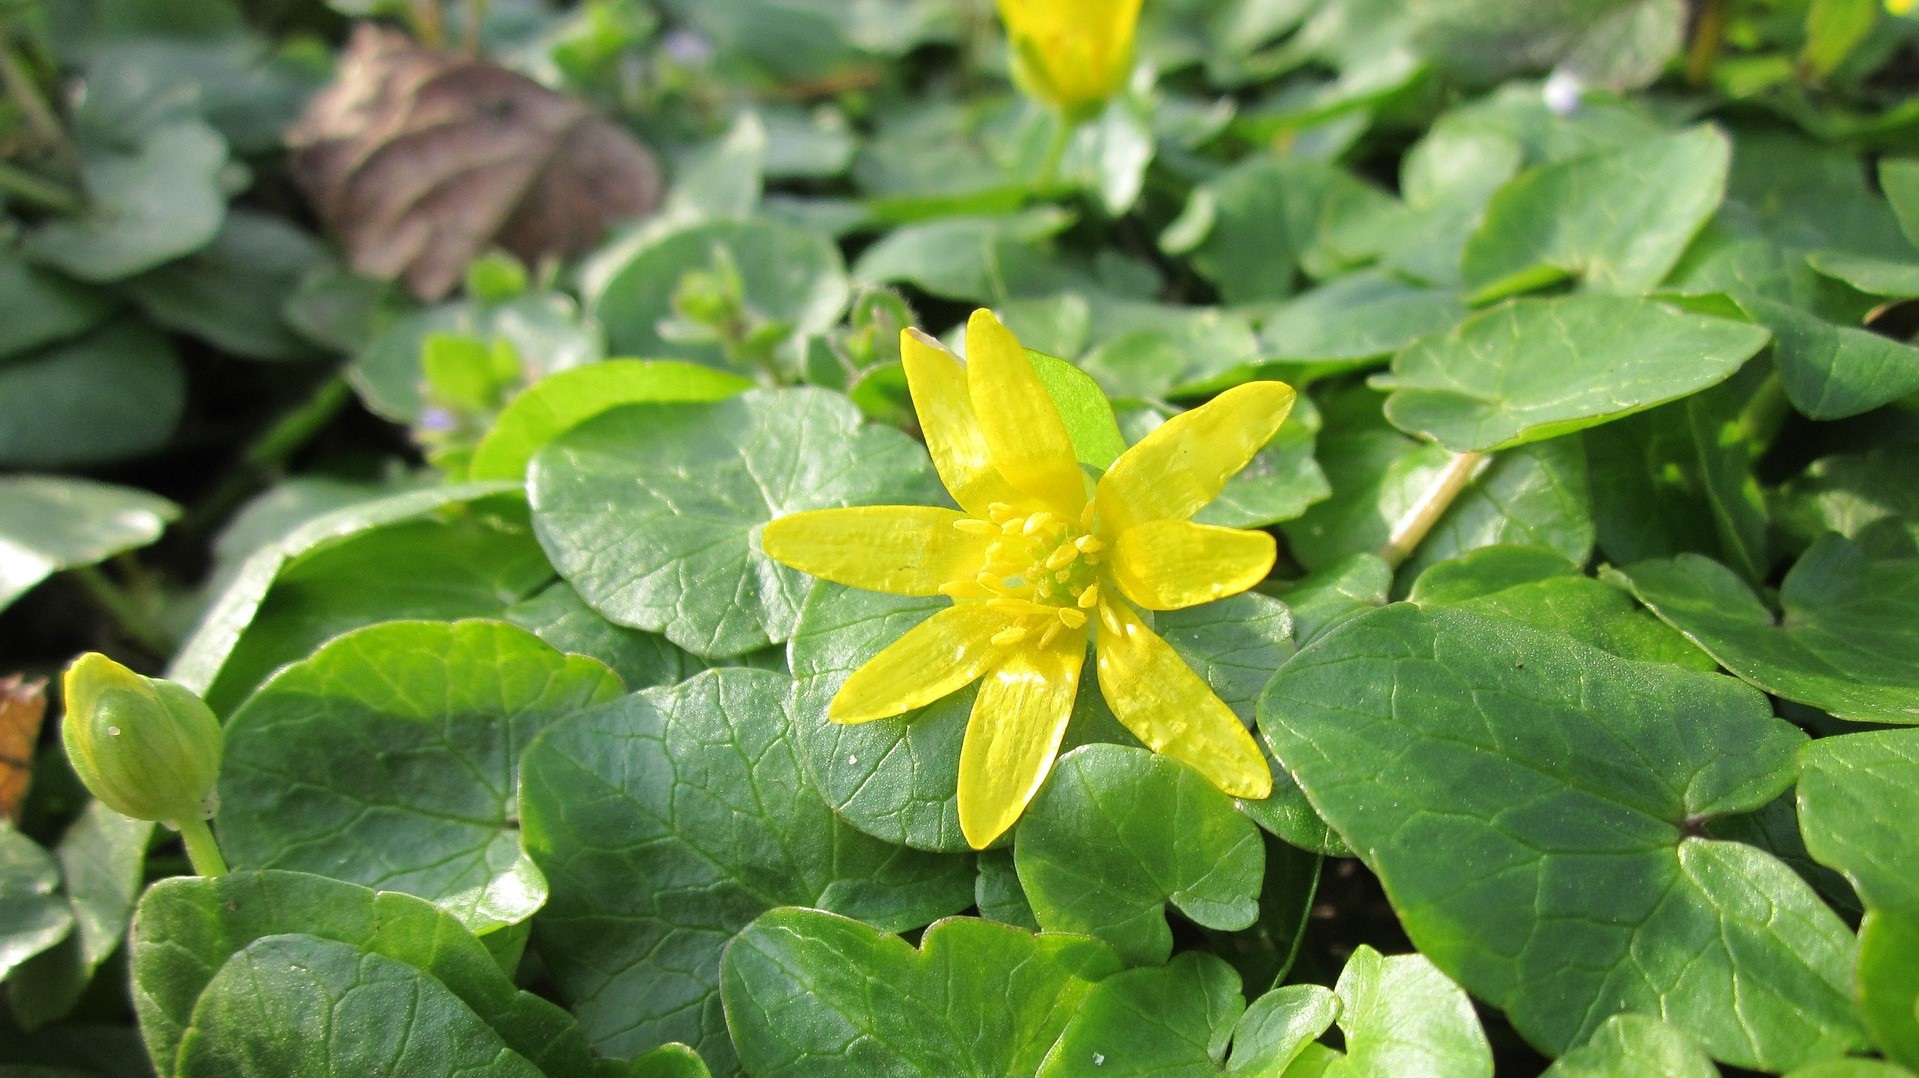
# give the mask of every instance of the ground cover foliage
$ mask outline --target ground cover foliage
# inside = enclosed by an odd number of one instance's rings
[[[1919,230],[1919,21],[1895,0],[1145,0],[1134,39],[1124,3],[969,0],[202,1],[0,0],[0,1078],[274,1076],[1129,1075],[1911,1078],[1919,1050]],[[1162,717],[1216,697],[1271,765],[1270,797],[1229,796],[1104,683],[1089,659],[1050,772],[1003,833],[967,829],[964,742],[994,689],[964,685],[895,717],[841,724],[828,715],[854,671],[955,602],[822,581],[768,556],[767,525],[814,509],[961,504],[919,372],[1000,322],[1026,348],[1019,416],[1054,416],[1088,488],[1175,416],[1294,387],[1286,422],[1222,472],[1192,534],[1265,535],[1271,571],[1231,584],[1195,569],[1153,585],[1229,597],[1062,620],[1094,638],[1128,624],[1171,647],[1149,677]],[[210,821],[176,819],[178,767],[109,767],[121,721],[177,721],[199,698],[223,726]],[[109,673],[135,710],[64,717],[58,672],[87,650],[169,683]]]

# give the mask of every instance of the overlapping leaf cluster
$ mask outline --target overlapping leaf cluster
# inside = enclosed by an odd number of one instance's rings
[[[222,1075],[1418,1075],[1713,1076],[1719,1065],[1812,1078],[1892,1078],[1919,1072],[1919,566],[1919,110],[1910,94],[1919,22],[1870,3],[1590,2],[1147,0],[1132,80],[1077,125],[1016,93],[988,4],[593,0],[563,9],[493,0],[483,26],[431,28],[627,124],[659,150],[672,180],[661,207],[576,263],[477,260],[454,299],[422,306],[361,277],[294,217],[274,146],[324,71],[346,16],[417,17],[422,5],[346,2],[313,12],[104,1],[0,8],[8,61],[47,84],[85,86],[51,134],[15,108],[3,152],[71,186],[8,192],[0,268],[0,465],[53,472],[0,476],[0,597],[10,673],[107,640],[202,696],[227,725],[216,829],[232,873],[184,879],[166,834],[87,802],[49,746],[0,840],[0,1075]],[[826,703],[855,668],[946,604],[816,582],[763,554],[765,525],[809,508],[946,502],[918,433],[896,341],[912,325],[952,342],[972,307],[991,307],[1021,339],[1090,472],[1172,417],[1245,380],[1279,379],[1301,390],[1292,418],[1196,521],[1275,532],[1275,575],[1232,599],[1152,616],[1152,623],[1271,752],[1274,796],[1241,802],[1137,743],[1087,687],[1048,782],[1005,840],[975,853],[958,827],[956,777],[971,688],[896,719],[833,724]],[[275,395],[318,394],[246,448],[218,418],[234,359],[270,360]],[[0,712],[0,769],[36,754],[15,685]],[[191,477],[196,438],[235,460],[225,481]],[[413,439],[348,415],[329,358],[363,407]]]

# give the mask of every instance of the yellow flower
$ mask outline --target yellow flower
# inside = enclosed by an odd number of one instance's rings
[[[983,849],[1016,821],[1052,767],[1073,705],[1090,637],[1101,692],[1117,718],[1148,747],[1193,766],[1229,795],[1259,799],[1271,793],[1271,771],[1240,720],[1134,609],[1175,610],[1239,593],[1267,576],[1275,556],[1274,539],[1262,532],[1195,524],[1189,520],[1276,432],[1293,404],[1294,390],[1279,382],[1254,382],[1230,389],[1206,405],[1174,417],[1121,455],[1090,492],[1063,421],[1014,336],[989,311],[979,310],[968,323],[966,363],[916,329],[902,332],[902,356],[912,398],[936,469],[960,509],[884,506],[806,511],[774,520],[763,533],[763,550],[783,564],[850,586],[902,595],[947,595],[955,602],[901,637],[852,674],[829,705],[829,718],[846,724],[888,718],[927,704],[984,678],[963,739],[958,785],[960,827],[972,847]]]
[[[1134,38],[1142,0],[998,0],[998,6],[1008,31],[1015,79],[1027,94],[1071,114],[1082,114],[1105,102],[1124,82],[1132,66]]]
[[[1896,16],[1904,16],[1913,10],[1916,0],[1885,0],[1885,6],[1888,12]]]

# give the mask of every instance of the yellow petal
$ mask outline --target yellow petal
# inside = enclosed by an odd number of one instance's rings
[[[958,808],[962,832],[972,847],[982,850],[1015,823],[1050,771],[1072,710],[1085,653],[1085,630],[1062,632],[1052,646],[1009,649],[1005,662],[985,676],[963,740],[958,779]]]
[[[981,570],[989,537],[956,530],[953,523],[965,519],[963,514],[943,508],[912,506],[874,506],[806,511],[774,519],[764,529],[760,543],[766,555],[783,564],[821,578],[863,589],[902,595],[928,596],[938,594],[941,585],[954,580],[971,579]]]
[[[1100,629],[1096,643],[1097,671],[1101,693],[1120,722],[1149,748],[1194,767],[1224,792],[1235,797],[1262,798],[1271,794],[1272,774],[1255,741],[1240,720],[1174,650],[1123,603],[1102,603]]]
[[[1169,419],[1117,459],[1098,484],[1097,497],[1101,531],[1115,536],[1138,524],[1159,519],[1184,520],[1217,496],[1227,479],[1242,469],[1278,430],[1291,408],[1296,395],[1291,387],[1279,382],[1259,381],[1233,387],[1206,404]]]
[[[974,410],[998,472],[1016,488],[1068,519],[1077,519],[1086,502],[1086,487],[1065,424],[1017,339],[988,310],[979,309],[969,319],[967,333],[967,381]]]
[[[961,361],[936,340],[913,328],[901,331],[902,361],[914,407],[930,454],[944,485],[957,503],[976,516],[984,518],[991,503],[1019,501],[1019,494],[995,469],[986,438],[975,415],[969,393],[966,368]]]
[[[1135,526],[1120,534],[1113,550],[1111,568],[1113,578],[1127,598],[1147,609],[1174,610],[1238,594],[1264,579],[1275,561],[1276,545],[1272,536],[1264,532],[1197,524],[1179,520],[1158,520]]]
[[[1123,84],[1131,64],[1140,0],[999,0],[999,9],[1006,24],[1013,54],[1015,74],[1028,93],[1071,112],[1101,102]]]
[[[827,708],[832,721],[851,724],[894,716],[931,703],[970,684],[1002,656],[989,639],[1007,624],[1007,616],[980,603],[960,603],[923,621],[858,668],[841,687]]]

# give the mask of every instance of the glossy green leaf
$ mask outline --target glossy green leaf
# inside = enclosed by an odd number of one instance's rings
[[[218,234],[203,249],[129,280],[128,288],[147,316],[159,325],[203,339],[228,353],[261,360],[285,360],[311,357],[316,350],[290,326],[281,313],[305,275],[325,261],[325,250],[315,237],[277,218],[251,211],[237,210],[229,213]]]
[[[1919,977],[1914,964],[1919,958],[1919,856],[1903,823],[1919,810],[1919,735],[1909,731],[1877,731],[1818,740],[1802,750],[1798,795],[1802,827],[1809,852],[1821,862],[1842,871],[1856,887],[1867,908],[1860,930],[1860,955],[1855,989],[1861,1019],[1877,1045],[1889,1056],[1909,1066],[1919,1066]]]
[[[1776,615],[1733,572],[1697,554],[1637,564],[1618,571],[1638,598],[1739,677],[1767,691],[1855,721],[1919,724],[1919,569],[1919,562],[1904,560],[1875,561],[1845,538],[1830,534],[1814,544],[1786,576],[1779,589],[1780,614]]]
[[[57,864],[36,842],[15,830],[10,823],[0,823],[0,978],[4,978],[21,963],[62,941],[73,927],[73,917],[68,906],[58,895],[59,875]]]
[[[1576,277],[1591,291],[1633,295],[1649,291],[1662,280],[1724,197],[1731,154],[1728,138],[1712,127],[1700,127],[1584,157],[1576,157],[1525,172],[1494,195],[1478,228],[1466,245],[1462,269],[1467,286],[1479,300],[1495,299],[1557,279]]]
[[[864,251],[853,267],[853,279],[864,284],[909,283],[930,294],[950,299],[997,305],[1018,294],[1043,294],[1057,289],[1037,287],[1038,282],[1060,274],[1041,244],[1072,223],[1072,216],[1054,206],[1045,206],[1015,214],[996,216],[957,216],[899,227]]]
[[[1077,459],[1084,464],[1104,471],[1126,448],[1109,402],[1098,384],[1080,369],[1056,357],[1029,350],[1028,356],[1042,384],[1060,413],[1069,433]]]
[[[1897,218],[1900,229],[1913,246],[1919,247],[1919,158],[1907,157],[1888,157],[1880,161],[1878,172],[1880,186]]]
[[[708,672],[673,687],[628,697],[559,725],[527,754],[523,806],[528,850],[550,880],[551,898],[536,927],[540,953],[599,1052],[625,1057],[666,1040],[685,1041],[728,1072],[733,1065],[719,999],[720,952],[731,935],[776,905],[812,905],[852,915],[889,930],[906,930],[967,907],[973,901],[973,873],[969,858],[908,851],[862,834],[836,819],[802,773],[787,707],[788,681],[777,673],[733,669]]]
[[[11,249],[0,249],[0,327],[0,358],[10,357],[78,336],[100,324],[114,307],[108,295],[31,264]]]
[[[134,140],[132,144],[88,147],[84,175],[88,206],[78,217],[49,221],[28,237],[25,250],[37,259],[84,280],[100,282],[120,280],[197,250],[215,238],[227,210],[218,177],[228,163],[226,142],[212,129],[198,120],[177,119],[150,130],[127,132]]]
[[[1296,365],[1315,374],[1382,361],[1419,338],[1451,329],[1466,317],[1466,310],[1457,292],[1414,286],[1382,273],[1364,271],[1337,278],[1286,302],[1260,324],[1260,352],[1267,361],[1284,365],[1276,374],[1284,381]]]
[[[469,479],[522,480],[534,453],[556,437],[591,418],[620,405],[649,402],[719,400],[751,387],[752,383],[740,377],[695,364],[666,360],[655,361],[616,359],[561,371],[542,379],[509,402],[475,452],[467,472]]]
[[[1806,546],[1828,531],[1841,533],[1874,558],[1919,555],[1919,488],[1902,479],[1919,467],[1919,449],[1893,446],[1858,454],[1831,455],[1812,462],[1800,475],[1782,487],[1773,503],[1780,525]]]
[[[1033,1075],[1096,983],[1119,969],[1118,959],[1103,943],[1082,937],[1032,933],[987,921],[953,918],[932,925],[918,948],[857,921],[814,910],[778,909],[759,917],[728,945],[721,970],[727,1022],[746,1071],[761,1078],[893,1075],[941,1078],[957,1074]]]
[[[1256,827],[1194,769],[1149,751],[1112,745],[1088,745],[1063,755],[1023,818],[1015,837],[1015,859],[1020,880],[1042,930],[1099,936],[1131,965],[1157,965],[1169,958],[1174,941],[1164,916],[1168,902],[1200,926],[1234,931],[1253,924],[1266,860]]]
[[[1337,1007],[1330,992],[1316,985],[1294,985],[1269,993],[1249,1007],[1241,996],[1239,975],[1217,956],[1188,951],[1164,966],[1126,970],[1102,980],[1086,999],[1039,1070],[1039,1078],[1097,1074],[1104,1078],[1248,1076],[1281,1074],[1294,1056],[1332,1023]]]
[[[1759,326],[1682,312],[1652,301],[1596,296],[1516,300],[1469,319],[1451,333],[1418,341],[1394,358],[1391,376],[1376,379],[1374,384],[1394,391],[1384,407],[1389,420],[1406,431],[1427,435],[1453,451],[1502,449],[1551,438],[1683,397],[1725,380],[1766,343],[1768,333]]]
[[[0,478],[0,610],[48,576],[63,569],[93,564],[119,553],[152,543],[181,510],[174,503],[143,491],[76,478],[19,475]]]
[[[308,656],[337,635],[379,622],[407,618],[434,620],[501,616],[508,606],[548,585],[553,573],[533,536],[525,505],[516,493],[498,493],[501,484],[476,484],[413,492],[349,507],[316,519],[250,556],[174,663],[173,676],[211,679],[204,696],[217,713],[228,714],[277,668]]]
[[[452,1078],[543,1078],[539,1069],[510,1047],[452,992],[424,972],[405,963],[339,942],[300,933],[257,939],[228,960],[202,992],[180,1045],[179,1078],[282,1078],[293,1075],[333,1078],[386,1073]]]
[[[1294,637],[1298,645],[1303,646],[1349,618],[1386,604],[1393,575],[1391,567],[1372,553],[1359,553],[1339,560],[1287,586],[1281,593],[1292,617]]]
[[[1835,325],[1785,304],[1756,300],[1751,304],[1757,317],[1772,331],[1778,371],[1787,397],[1802,413],[1814,419],[1829,420],[1857,415],[1919,391],[1919,348],[1862,329]]]
[[[802,510],[860,504],[932,504],[938,500],[925,450],[896,430],[864,426],[851,402],[824,390],[756,390],[719,403],[627,406],[601,416],[557,439],[536,455],[528,480],[536,530],[553,563],[588,603],[616,623],[663,633],[674,643],[708,659],[735,655],[787,640],[795,629],[807,577],[771,561],[758,549],[758,534],[772,518]]]
[[[490,349],[505,344],[517,356],[528,380],[537,380],[545,375],[599,362],[604,357],[605,345],[599,322],[580,313],[579,304],[570,296],[553,292],[530,291],[493,306],[466,299],[383,321],[382,328],[358,354],[345,372],[368,409],[394,422],[415,423],[426,409],[422,360],[426,340],[438,333],[473,339]]]
[[[138,894],[144,882],[145,853],[154,828],[149,822],[129,819],[91,800],[52,850],[60,872],[60,894],[72,910],[73,930],[64,940],[20,965],[7,980],[14,1019],[31,1030],[66,1015],[77,1003],[98,970],[124,939]]]
[[[1609,1018],[1597,1028],[1590,1040],[1559,1058],[1541,1078],[1719,1078],[1719,1072],[1699,1046],[1678,1029],[1654,1017],[1623,1012]]]
[[[674,317],[673,297],[685,273],[712,272],[718,260],[729,259],[740,275],[745,304],[759,319],[785,328],[787,334],[823,333],[837,321],[850,297],[846,271],[838,249],[822,235],[767,221],[716,221],[675,232],[639,250],[622,266],[610,272],[602,285],[588,297],[588,311],[605,326],[609,348],[622,355],[681,355],[709,365],[724,368],[731,366],[719,344],[671,340],[661,335],[660,325]]]
[[[1388,957],[1363,944],[1349,958],[1334,989],[1339,1006],[1338,1025],[1346,1040],[1345,1053],[1322,1073],[1330,1078],[1395,1078],[1400,1075],[1421,1074],[1491,1078],[1492,1054],[1467,995],[1421,953]]]
[[[521,849],[518,818],[520,754],[541,730],[563,717],[621,694],[619,679],[598,660],[558,653],[524,630],[496,622],[391,622],[344,634],[276,675],[235,712],[228,724],[217,826],[224,850],[235,866],[308,871],[434,900],[477,932],[524,920],[546,899],[546,881]]]
[[[172,1076],[179,1044],[192,1021],[198,1001],[229,960],[259,940],[295,934],[332,941],[415,968],[455,995],[508,1044],[552,1074],[583,1072],[589,1054],[578,1026],[564,1011],[536,995],[516,989],[481,942],[470,935],[452,915],[430,903],[400,892],[380,891],[301,872],[242,871],[219,877],[176,877],[156,883],[141,900],[132,943],[134,997],[143,1034],[160,1078]]]
[[[1839,280],[1862,292],[1879,296],[1902,298],[1919,297],[1919,263],[1852,255],[1842,252],[1816,252],[1808,258],[1809,264],[1820,273]]]
[[[0,466],[11,468],[60,468],[98,464],[141,455],[159,449],[172,438],[186,404],[185,374],[172,343],[145,323],[118,319],[75,339],[0,362]]]
[[[1426,569],[1413,584],[1408,600],[1423,607],[1448,607],[1512,619],[1547,629],[1630,660],[1671,663],[1712,672],[1718,665],[1698,647],[1634,603],[1628,592],[1585,575],[1555,552],[1533,547],[1494,546],[1482,548]]]
[[[1276,675],[1260,705],[1261,728],[1315,805],[1379,876],[1419,950],[1485,1001],[1504,1009],[1518,1032],[1549,1053],[1583,1041],[1612,1012],[1658,1013],[1700,1042],[1716,1058],[1741,1066],[1781,1068],[1841,1054],[1861,1041],[1845,994],[1854,943],[1843,923],[1790,868],[1749,846],[1695,837],[1688,822],[1758,808],[1791,783],[1791,756],[1805,736],[1772,715],[1763,697],[1732,679],[1661,664],[1631,662],[1525,625],[1463,612],[1396,605],[1349,622],[1302,651]]]
[[[613,670],[631,691],[675,683],[707,668],[707,664],[659,635],[610,623],[590,607],[562,580],[501,612],[501,619],[532,632],[558,651],[596,658]]]

